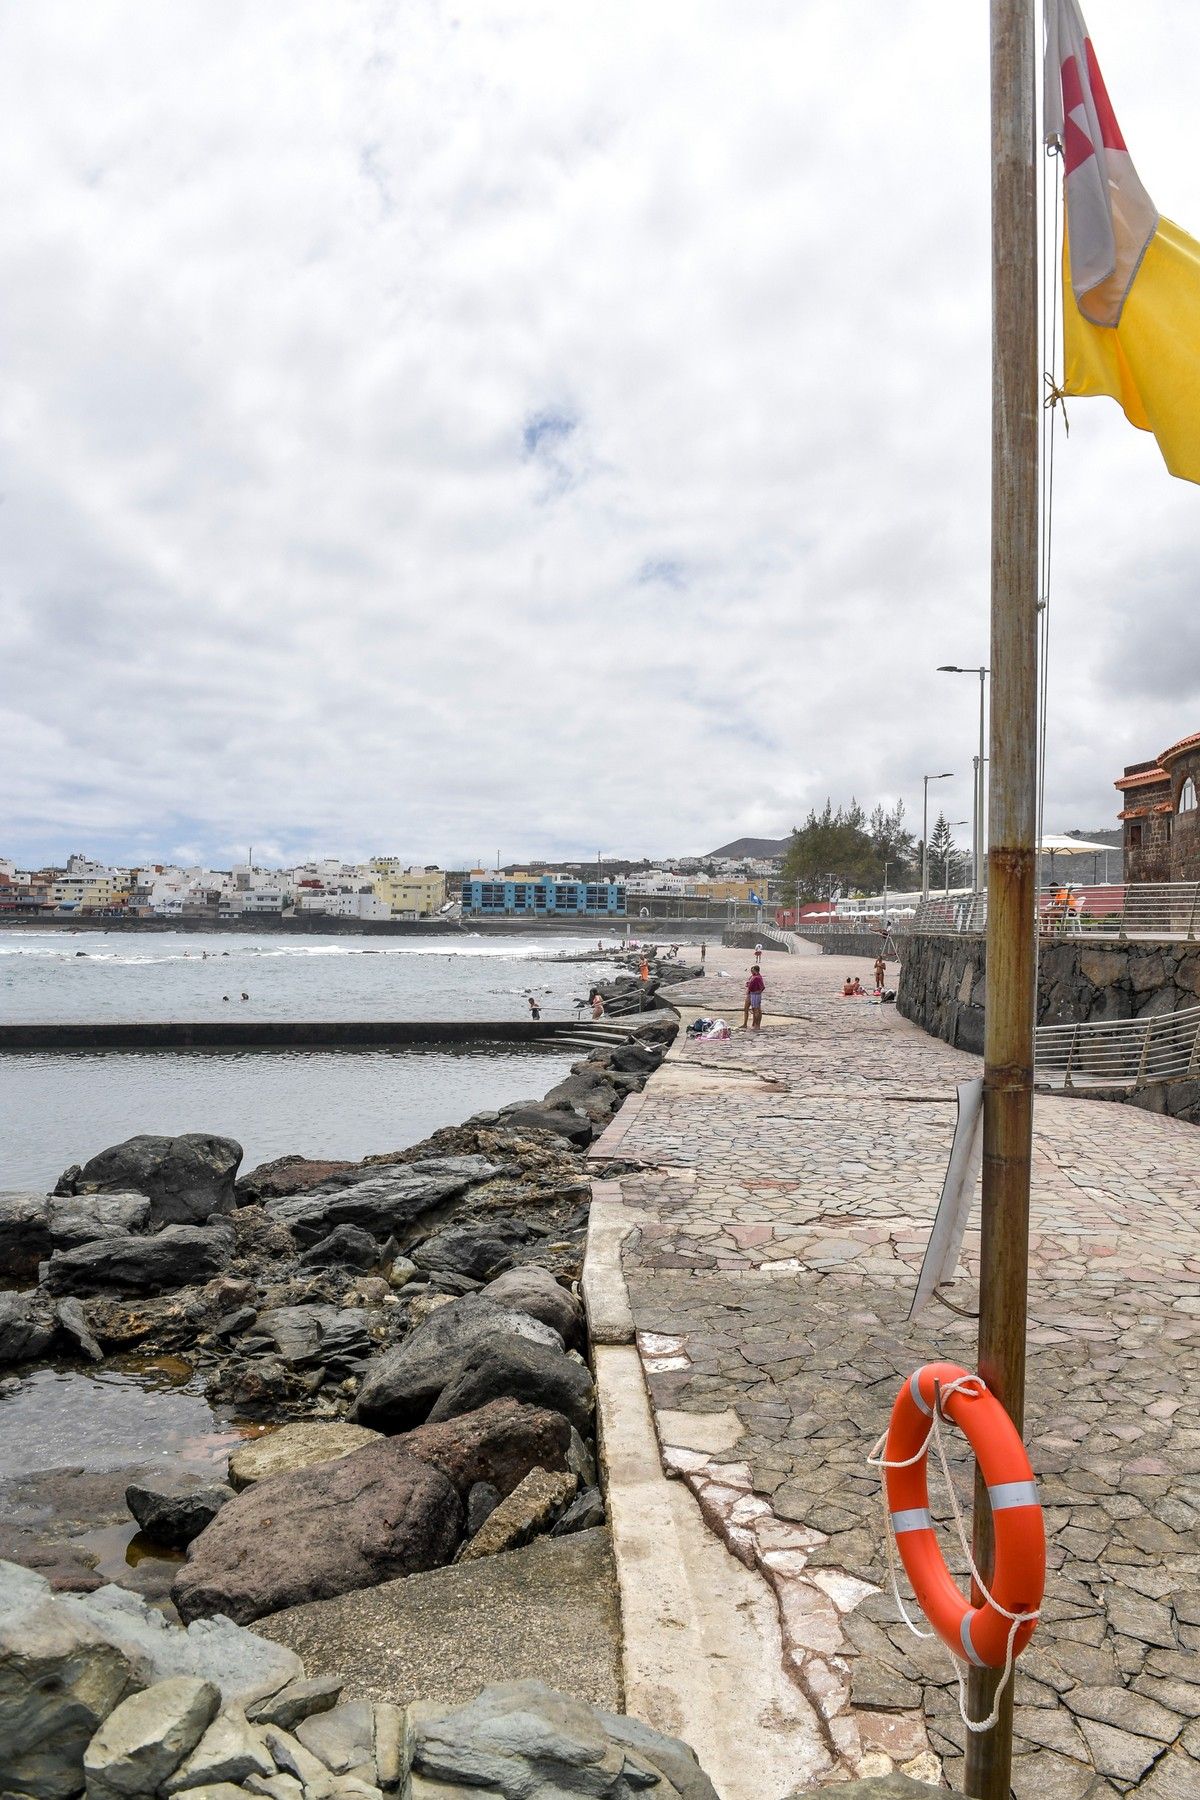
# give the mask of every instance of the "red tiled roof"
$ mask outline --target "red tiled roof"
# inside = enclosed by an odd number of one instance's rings
[[[1162,767],[1155,767],[1141,773],[1125,775],[1114,781],[1114,786],[1119,790],[1127,790],[1133,788],[1166,783],[1170,780],[1167,773]]]
[[[1161,753],[1159,760],[1162,763],[1186,750],[1200,745],[1200,732],[1190,735],[1180,740]]]
[[[1169,814],[1173,812],[1172,803],[1168,800],[1150,804],[1146,804],[1125,809],[1118,814],[1118,819],[1123,821],[1132,819],[1143,818],[1153,814]]]

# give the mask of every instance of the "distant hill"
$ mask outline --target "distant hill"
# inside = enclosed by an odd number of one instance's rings
[[[786,838],[774,839],[742,837],[708,853],[706,860],[724,857],[735,859],[766,859],[782,857],[790,840]]]

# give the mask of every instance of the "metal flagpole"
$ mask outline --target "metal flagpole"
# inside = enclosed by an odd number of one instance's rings
[[[983,1178],[978,1369],[1018,1427],[1023,1428],[1035,1001],[1035,857],[1037,788],[1038,392],[1037,216],[1035,166],[1035,20],[1032,0],[991,0],[993,319],[991,626],[991,714]],[[1013,1682],[1008,1683],[995,1727],[967,1737],[966,1792],[978,1800],[1009,1800],[1011,1772]],[[991,1517],[986,1489],[976,1471],[973,1556],[986,1580],[992,1567]],[[978,1721],[991,1713],[1001,1671],[971,1668],[968,1715]]]

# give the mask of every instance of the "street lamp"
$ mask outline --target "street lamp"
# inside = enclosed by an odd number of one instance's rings
[[[953,778],[953,772],[943,772],[936,774],[927,774],[923,776],[924,789],[922,843],[922,899],[927,900],[929,896],[928,841],[928,786],[931,781]]]
[[[985,681],[991,670],[985,666],[965,667],[954,665],[938,665],[938,671],[978,675],[980,687],[979,714],[979,739],[978,762],[973,800],[973,837],[974,889],[976,893],[982,891],[983,883],[985,809]]]

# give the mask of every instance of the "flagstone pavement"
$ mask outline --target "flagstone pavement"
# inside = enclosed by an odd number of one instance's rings
[[[955,1283],[912,1324],[905,1319],[944,1173],[955,1116],[954,1083],[981,1072],[978,1060],[927,1036],[887,1007],[839,996],[847,971],[868,979],[866,960],[779,954],[767,955],[765,1027],[705,1046],[680,1036],[669,1060],[594,1146],[597,1200],[629,1216],[623,1266],[665,1469],[687,1483],[727,1546],[776,1590],[788,1668],[812,1714],[814,1752],[796,1781],[902,1769],[961,1790],[964,1738],[952,1665],[937,1641],[915,1638],[900,1621],[886,1571],[878,1476],[864,1465],[902,1379],[922,1361],[943,1358],[973,1367],[978,1237],[975,1218]],[[1144,1800],[1200,1800],[1200,1130],[1117,1104],[1038,1095],[1035,1119],[1026,1438],[1046,1509],[1050,1565],[1043,1616],[1017,1676],[1014,1793],[1021,1800],[1092,1800],[1129,1792]],[[747,953],[712,945],[706,979],[671,991],[681,1006],[739,1021]],[[954,1463],[960,1498],[970,1502],[969,1463]]]

